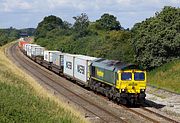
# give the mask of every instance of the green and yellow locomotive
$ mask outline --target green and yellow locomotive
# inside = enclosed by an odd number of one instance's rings
[[[128,104],[126,103],[135,104],[144,102],[146,94],[145,95],[146,85],[146,71],[140,69],[137,65],[131,64],[127,64],[117,61],[112,60],[108,60],[100,58],[101,59],[98,59],[94,60],[90,66],[90,79],[89,86],[92,90],[105,94],[108,98],[116,101],[119,103]]]

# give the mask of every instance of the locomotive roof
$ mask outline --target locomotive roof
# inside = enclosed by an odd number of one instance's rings
[[[115,71],[129,69],[140,69],[139,66],[138,66],[134,64],[129,63],[121,62],[117,60],[109,60],[101,58],[93,60],[92,65],[93,66],[94,66],[106,69],[106,70]]]

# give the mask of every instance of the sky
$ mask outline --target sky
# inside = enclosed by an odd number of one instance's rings
[[[100,18],[104,13],[108,13],[113,15],[116,16],[118,21],[120,21],[122,27],[127,28],[132,28],[135,23],[140,22],[146,19],[147,18],[154,16],[155,12],[160,12],[164,6],[167,6],[180,7],[180,0],[0,0],[0,28],[6,28],[13,27],[18,29],[25,28],[36,28],[39,22],[42,21],[45,16],[54,15],[59,17],[63,20],[67,21],[73,24],[74,22],[73,16],[77,16],[81,14],[82,13],[86,13],[88,16],[90,21],[94,21]]]

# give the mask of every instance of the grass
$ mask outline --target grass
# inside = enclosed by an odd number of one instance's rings
[[[1,123],[6,122],[16,122],[43,123],[77,123],[83,123],[88,122],[83,118],[81,117],[80,113],[77,112],[66,104],[65,104],[59,100],[54,96],[50,94],[45,90],[32,78],[26,74],[12,63],[9,59],[7,59],[4,53],[4,49],[10,45],[10,44],[0,48],[0,121]]]
[[[149,84],[157,87],[166,89],[170,91],[177,92],[175,93],[180,93],[180,59],[172,61],[169,63],[165,64],[162,66],[149,72],[148,75],[148,82]]]

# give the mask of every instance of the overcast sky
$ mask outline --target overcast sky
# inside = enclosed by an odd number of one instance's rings
[[[117,17],[123,27],[127,28],[131,28],[135,23],[140,22],[152,16],[154,16],[155,11],[161,11],[164,6],[169,6],[180,7],[180,0],[0,0],[0,28],[8,28],[12,26],[12,27],[17,28],[22,28],[37,27],[37,24],[46,16],[51,15],[55,15],[71,23],[75,22],[74,21],[72,17],[80,15],[82,13],[86,13],[89,17],[90,21],[94,21],[100,18],[100,16],[104,13],[108,13],[112,14]]]

